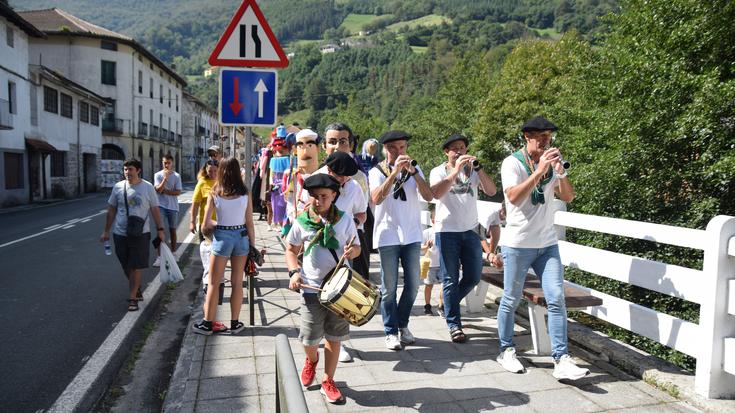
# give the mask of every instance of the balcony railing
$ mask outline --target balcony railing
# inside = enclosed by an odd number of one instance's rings
[[[160,132],[159,138],[162,140],[166,140],[168,136],[168,130],[164,129],[161,129]]]
[[[4,130],[13,129],[13,120],[10,111],[10,103],[8,100],[0,99],[0,130]]]
[[[104,118],[102,121],[102,130],[105,132],[112,132],[122,134],[123,132],[123,120],[114,118]]]
[[[175,141],[175,133],[172,131],[170,131],[169,134],[169,141]]]
[[[147,123],[139,122],[138,133],[138,134],[140,137],[144,137],[148,136],[148,127]]]
[[[159,134],[159,127],[157,126],[152,126],[150,137],[157,138]]]
[[[182,145],[182,135],[180,134],[177,135],[177,140],[176,142],[180,145]]]

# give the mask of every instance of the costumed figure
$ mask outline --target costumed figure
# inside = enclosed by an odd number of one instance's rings
[[[282,192],[283,181],[285,173],[289,170],[291,160],[290,153],[290,149],[286,144],[285,138],[286,132],[285,128],[279,126],[276,137],[272,142],[274,155],[269,162],[270,173],[269,178],[270,197],[272,212],[272,226],[280,228],[285,224],[286,218],[286,202]]]
[[[287,203],[286,210],[289,223],[293,223],[298,215],[305,209],[309,198],[308,192],[303,189],[304,180],[313,174],[318,169],[319,163],[319,137],[317,133],[310,129],[303,129],[295,134],[295,150],[297,158],[297,166],[285,177],[283,192]]]

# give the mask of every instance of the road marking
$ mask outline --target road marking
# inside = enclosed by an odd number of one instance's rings
[[[95,214],[85,217],[67,221],[68,222],[64,224],[60,224],[49,227],[43,231],[15,240],[2,244],[0,244],[0,248],[6,247],[26,240],[34,238],[59,229],[67,229],[72,227],[75,225],[69,225],[86,219],[91,219],[102,214],[107,212],[105,209]]]
[[[87,393],[99,379],[115,354],[121,350],[122,344],[132,331],[138,319],[145,310],[146,306],[151,302],[151,298],[163,287],[158,276],[155,276],[147,287],[144,292],[145,301],[140,303],[140,311],[132,312],[127,312],[119,322],[113,324],[114,328],[105,340],[92,356],[88,356],[81,370],[69,384],[47,412],[67,412],[77,410]],[[195,234],[189,233],[175,253],[177,262],[193,239]]]

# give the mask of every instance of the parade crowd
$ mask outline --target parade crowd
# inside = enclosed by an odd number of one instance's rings
[[[231,315],[237,318],[243,299],[242,278],[251,261],[259,260],[252,214],[260,212],[272,231],[279,231],[285,243],[290,289],[301,293],[299,340],[307,353],[300,379],[306,388],[314,383],[319,362],[324,361],[320,390],[328,402],[336,403],[344,399],[334,380],[338,363],[351,361],[350,350],[343,344],[349,338],[350,322],[319,299],[330,280],[344,265],[368,286],[371,281],[380,286],[378,302],[387,349],[398,351],[417,342],[408,325],[420,284],[424,284],[424,314],[435,314],[431,301],[432,286],[438,285],[441,293],[437,311],[446,320],[448,340],[459,344],[469,340],[463,329],[459,303],[480,281],[483,265],[491,265],[504,271],[504,290],[498,311],[499,364],[510,373],[524,372],[513,342],[514,313],[519,304],[527,271],[531,268],[540,280],[546,299],[555,379],[577,380],[590,372],[577,366],[568,353],[563,273],[553,222],[552,199],[571,202],[575,195],[559,149],[551,146],[558,127],[540,115],[527,121],[521,128],[523,145],[500,164],[503,206],[480,221],[477,204],[480,190],[488,196],[496,195],[496,184],[476,157],[467,152],[471,141],[461,134],[450,134],[441,146],[447,160],[429,171],[428,176],[408,154],[412,135],[400,130],[390,130],[377,139],[364,140],[361,152],[357,152],[358,139],[347,124],[328,124],[322,136],[308,128],[277,126],[268,144],[259,155],[252,182],[245,182],[243,171],[252,165],[241,165],[236,158],[223,158],[217,145],[208,149],[209,157],[199,175],[192,202],[189,230],[199,235],[206,295],[203,318],[191,326],[197,334],[238,334],[245,324],[234,318],[227,324],[216,320],[227,261],[231,262]],[[141,270],[148,267],[152,224],[156,225],[155,247],[168,237],[172,249],[176,248],[177,197],[181,192],[181,177],[173,171],[173,159],[167,155],[153,185],[140,178],[142,163],[134,158],[124,162],[124,180],[116,184],[108,201],[108,214],[101,242],[109,241],[111,229],[115,252],[129,282],[128,311],[139,309]],[[369,280],[370,253],[379,254],[380,280]],[[433,224],[424,230],[421,220],[422,201],[429,203]],[[323,162],[319,160],[322,150],[327,154]],[[323,360],[318,351],[323,340]]]

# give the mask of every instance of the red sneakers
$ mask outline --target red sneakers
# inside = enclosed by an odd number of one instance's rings
[[[325,396],[326,399],[331,403],[336,403],[342,400],[342,394],[336,386],[332,378],[329,378],[321,383],[321,388],[320,393]]]
[[[301,382],[304,387],[307,387],[313,383],[315,377],[316,371],[316,367],[318,363],[318,360],[312,364],[307,357],[301,374]]]

